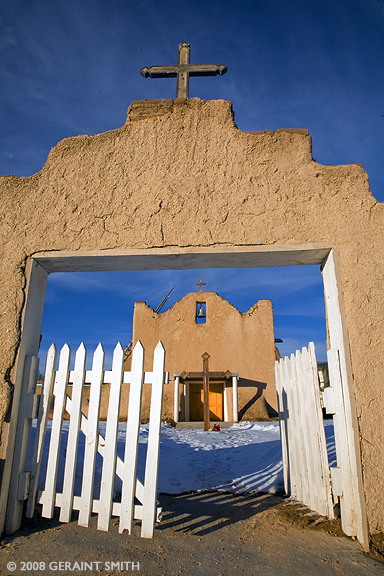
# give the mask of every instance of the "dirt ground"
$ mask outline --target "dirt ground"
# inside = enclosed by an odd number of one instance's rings
[[[163,495],[159,497],[163,512],[161,523],[156,526],[154,538],[150,540],[140,538],[140,522],[136,522],[131,536],[118,533],[118,519],[114,518],[109,532],[96,531],[96,515],[87,529],[77,526],[75,513],[70,524],[59,524],[57,515],[51,520],[36,518],[25,522],[23,528],[13,535],[3,539],[0,550],[0,567],[2,575],[43,574],[98,574],[103,575],[137,573],[150,576],[182,576],[186,575],[223,576],[262,576],[290,575],[353,576],[384,575],[382,557],[375,551],[369,557],[363,553],[357,542],[344,536],[339,521],[325,521],[298,504],[291,504],[281,496],[268,494],[244,496],[214,492],[177,495]]]

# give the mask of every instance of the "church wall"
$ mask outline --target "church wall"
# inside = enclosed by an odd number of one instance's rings
[[[157,314],[144,302],[136,302],[133,323],[133,347],[139,339],[145,348],[145,370],[151,370],[153,352],[160,339],[166,350],[166,361],[165,370],[169,372],[170,383],[166,385],[163,403],[163,417],[173,417],[174,373],[191,372],[202,372],[203,366],[202,356],[206,351],[210,355],[209,364],[209,371],[229,371],[241,375],[238,386],[240,419],[268,418],[277,414],[277,403],[274,374],[275,351],[272,303],[268,300],[260,300],[248,311],[242,314],[233,306],[215,293],[203,292],[195,292],[187,295],[166,312]],[[206,302],[206,324],[196,324],[196,306],[198,302]],[[145,410],[149,413],[149,405],[144,404]]]
[[[19,345],[27,276],[26,267],[29,258],[40,252],[81,251],[191,247],[262,246],[321,244],[337,250],[350,348],[368,517],[371,533],[384,529],[384,504],[382,500],[382,471],[384,467],[384,398],[382,392],[383,373],[384,291],[383,287],[384,269],[383,204],[377,202],[370,192],[367,174],[360,165],[323,166],[312,160],[310,136],[307,131],[286,129],[263,132],[241,132],[235,126],[230,102],[193,100],[136,102],[130,107],[126,124],[120,129],[94,136],[81,136],[61,141],[50,153],[46,164],[40,172],[27,178],[8,176],[0,178],[0,328],[2,337],[0,343],[0,421],[6,417],[14,381],[13,367]],[[6,428],[2,435],[2,455],[6,447]]]

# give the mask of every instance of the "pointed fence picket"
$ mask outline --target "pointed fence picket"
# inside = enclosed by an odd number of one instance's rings
[[[130,386],[130,399],[128,409],[127,428],[124,459],[123,481],[121,499],[121,507],[119,529],[120,534],[126,529],[130,535],[132,531],[132,523],[134,515],[134,501],[136,478],[136,469],[138,449],[138,441],[139,435],[143,380],[144,372],[144,348],[141,346],[135,348],[132,358]]]
[[[161,341],[155,348],[153,372],[144,372],[144,348],[138,341],[133,352],[131,372],[123,371],[124,352],[120,344],[115,347],[111,371],[104,371],[104,353],[101,343],[94,353],[92,371],[85,371],[86,350],[83,344],[77,349],[74,370],[69,370],[71,352],[67,344],[61,350],[58,370],[55,371],[56,349],[53,344],[48,352],[45,375],[38,410],[36,400],[36,359],[31,357],[26,364],[25,386],[30,392],[30,404],[34,406],[34,410],[25,408],[25,420],[20,427],[21,458],[16,462],[14,473],[23,489],[15,490],[7,510],[9,533],[20,526],[23,500],[27,499],[27,517],[32,517],[36,502],[42,505],[42,516],[52,518],[55,506],[60,508],[60,521],[69,523],[73,509],[79,511],[78,524],[88,527],[91,513],[98,513],[97,527],[101,530],[109,530],[111,516],[120,516],[119,532],[126,530],[131,534],[133,519],[142,520],[142,536],[148,538],[153,536],[154,526],[161,512],[156,500],[162,402],[164,379],[165,351]],[[144,383],[152,384],[150,420],[144,485],[136,476],[141,410],[142,387]],[[122,383],[130,383],[124,463],[116,453]],[[63,418],[65,410],[70,415],[62,493],[57,493],[56,489]],[[44,491],[37,490],[52,394],[54,398],[54,406]],[[102,383],[110,383],[110,393],[105,438],[98,431]],[[80,431],[85,435],[81,496],[74,496],[74,484]],[[97,451],[103,459],[100,495],[98,501],[93,497],[96,456]],[[37,416],[37,424],[30,471],[26,471],[28,450],[32,418]],[[89,407],[87,417],[81,410],[84,383],[90,383]],[[116,474],[122,481],[121,502],[113,502],[113,490]],[[73,384],[71,397],[66,393],[69,382]],[[135,498],[141,503],[135,505]]]
[[[105,437],[105,449],[102,472],[99,509],[98,516],[98,530],[108,531],[112,508],[113,492],[116,464],[116,455],[121,389],[123,374],[123,368],[124,352],[122,346],[118,345],[115,349],[113,359],[110,381],[110,395]]]
[[[88,527],[92,511],[93,491],[95,468],[98,439],[98,429],[101,394],[103,381],[104,351],[102,345],[99,344],[94,355],[90,381],[91,385],[89,401],[87,431],[85,442],[82,489],[81,494],[78,522],[80,526]]]
[[[153,531],[152,527],[155,521],[157,484],[159,457],[160,433],[162,405],[163,392],[162,387],[161,378],[164,373],[165,351],[161,342],[159,342],[155,350],[154,356],[153,377],[153,387],[150,412],[150,422],[148,438],[147,458],[146,462],[143,510],[142,527],[141,536],[147,538],[151,538]]]
[[[44,381],[41,393],[37,417],[36,435],[32,457],[31,473],[30,478],[30,482],[28,494],[27,510],[26,515],[30,519],[33,515],[37,492],[44,445],[49,413],[50,403],[52,396],[55,374],[55,369],[57,353],[56,347],[53,343],[48,351]]]
[[[78,442],[81,413],[82,395],[85,377],[86,348],[82,343],[76,353],[72,392],[72,406],[73,410],[69,427],[68,438],[63,486],[63,491],[60,514],[60,522],[69,522],[72,513],[74,482],[75,478]]]
[[[59,454],[62,426],[65,404],[66,389],[69,377],[70,349],[68,345],[64,345],[61,351],[59,363],[59,368],[56,377],[54,387],[54,410],[52,422],[51,434],[45,484],[45,489],[39,501],[42,505],[42,517],[52,518],[55,505],[56,484],[59,460]]]
[[[321,402],[321,397],[314,344],[310,342],[309,347],[276,362],[275,371],[281,433],[285,489],[293,498],[301,502],[320,514],[329,518],[334,518],[334,503],[332,497],[331,483]]]

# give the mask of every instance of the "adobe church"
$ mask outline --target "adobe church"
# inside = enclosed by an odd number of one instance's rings
[[[136,302],[134,310],[132,349],[140,339],[146,352],[145,370],[150,370],[154,349],[160,339],[167,351],[165,369],[170,376],[164,390],[163,405],[163,419],[171,418],[176,421],[203,421],[203,397],[202,354],[209,353],[209,397],[210,419],[216,421],[263,420],[277,416],[277,403],[274,373],[274,364],[276,359],[272,304],[270,300],[260,300],[243,314],[216,293],[202,291],[203,283],[200,279],[200,292],[189,293],[166,312],[157,313],[144,302]],[[144,416],[149,413],[149,385],[144,385]],[[124,370],[129,370],[131,358],[128,352]]]

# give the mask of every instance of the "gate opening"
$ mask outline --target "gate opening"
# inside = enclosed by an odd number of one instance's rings
[[[53,254],[45,254],[37,256],[29,263],[29,280],[27,300],[23,321],[23,335],[15,374],[16,390],[13,405],[14,416],[11,421],[11,428],[16,426],[20,400],[23,369],[26,357],[37,353],[38,347],[47,273],[63,271],[83,271],[129,269],[133,270],[154,269],[247,268],[258,266],[309,264],[322,264],[323,270],[330,347],[338,350],[338,364],[339,376],[347,402],[345,418],[350,457],[348,461],[349,469],[343,478],[344,485],[353,487],[350,502],[353,506],[354,516],[349,528],[350,535],[355,535],[365,547],[367,540],[361,477],[360,458],[353,400],[352,378],[347,339],[347,333],[343,311],[337,256],[328,248],[306,248],[278,247],[268,248],[261,247],[257,250],[237,248],[224,252],[212,250],[165,253],[160,250],[138,251],[134,253],[115,254],[103,252],[97,255]],[[10,496],[18,483],[12,482],[20,474],[15,457],[12,470],[8,466],[12,458],[7,458],[8,468],[5,472],[4,479],[10,487]],[[15,436],[10,429],[10,441],[8,447],[8,455],[14,452],[13,440]],[[335,374],[330,374],[331,380],[337,385]]]

